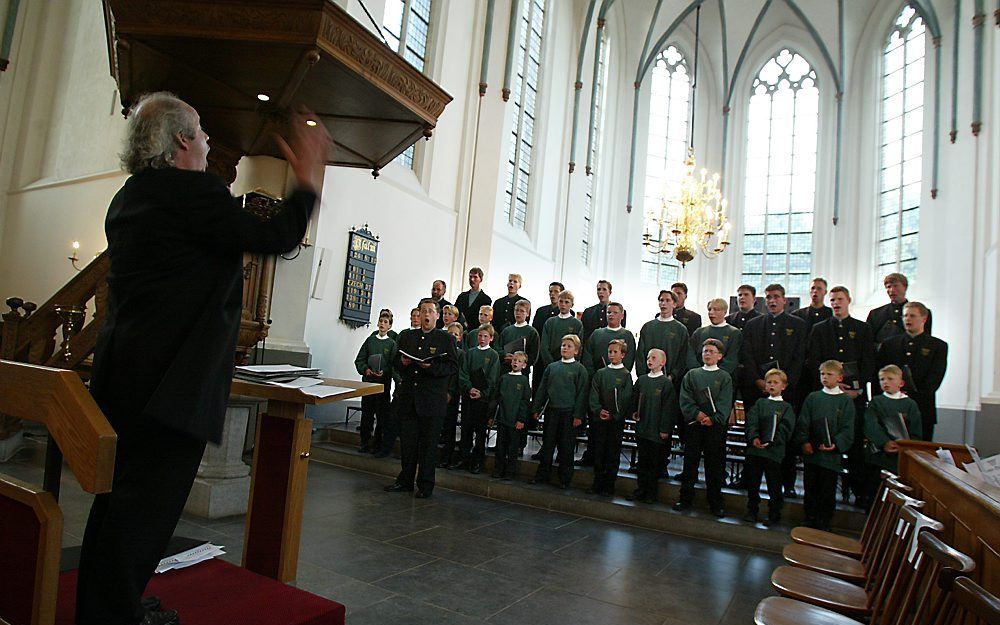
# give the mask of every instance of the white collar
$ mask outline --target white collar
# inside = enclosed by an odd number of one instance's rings
[[[572,315],[572,313],[568,313],[564,314],[560,312],[558,315],[559,318],[564,319],[570,318]]]
[[[390,339],[391,337],[387,336],[389,335],[387,334],[383,336],[376,334],[375,333],[374,337],[380,340]]]
[[[617,328],[606,327],[607,330],[618,332],[627,329],[622,326],[615,327]]]
[[[667,322],[675,320],[673,316],[672,316],[665,318],[661,315],[657,315],[656,320],[663,322]]]
[[[720,366],[716,365],[704,365],[703,364],[702,369],[706,371],[718,371]]]
[[[652,372],[648,373],[648,377],[651,378],[656,378],[660,377],[664,375],[662,369],[658,372]]]
[[[885,397],[896,400],[901,399],[908,397],[904,392],[900,391],[896,393],[883,393]]]
[[[723,321],[717,324],[711,324],[711,327],[714,327],[719,328],[724,327],[729,324],[724,320]]]
[[[521,371],[509,371],[511,372],[507,372],[511,375],[515,375],[519,376],[523,374],[522,373]]]
[[[529,324],[525,321],[526,322],[515,322],[513,325],[513,327],[524,327],[528,325]]]
[[[485,351],[486,350],[491,349],[491,347],[489,345],[485,346],[476,345],[477,349]]]
[[[768,396],[767,398],[768,400],[777,402],[784,401],[781,395],[777,396]]]
[[[609,364],[608,363],[607,368],[612,369],[624,369],[624,364],[622,363],[620,364]]]
[[[567,364],[576,362],[576,360],[575,358],[571,358],[567,359],[564,358],[560,361]]]
[[[832,389],[828,388],[824,386],[822,388],[822,392],[831,395],[839,395],[845,393],[839,386]]]

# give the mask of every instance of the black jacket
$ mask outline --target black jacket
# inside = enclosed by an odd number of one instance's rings
[[[493,302],[493,325],[498,337],[504,328],[515,323],[514,312],[514,307],[517,301],[528,299],[520,295],[510,296],[509,295],[498,299]]]
[[[425,333],[421,328],[411,328],[400,333],[397,345],[395,367],[401,379],[397,386],[397,390],[393,400],[393,409],[400,415],[408,414],[413,411],[422,416],[444,416],[446,412],[448,388],[451,377],[458,373],[458,360],[455,341],[451,334],[438,328]],[[414,362],[407,366],[402,365],[403,352],[419,358],[447,354],[431,360],[431,366],[425,369]]]
[[[902,318],[903,308],[907,302],[905,301],[901,304],[897,305],[890,302],[869,312],[866,322],[871,326],[876,343],[881,343],[890,337],[906,334]],[[928,335],[932,334],[932,314],[928,309],[928,317],[923,331]]]
[[[597,329],[607,327],[607,305],[598,303],[583,310],[581,318],[583,328],[580,339],[585,346],[591,334]],[[623,310],[622,327],[625,327],[626,314]]]
[[[854,382],[858,382],[858,388],[863,390],[866,382],[871,381],[877,387],[877,380],[875,364],[875,345],[870,326],[866,323],[849,316],[841,322],[832,317],[814,325],[808,338],[804,387],[810,390],[819,390],[820,386],[818,368],[821,363],[831,359],[846,363],[855,363],[858,371],[857,377],[852,379],[845,371],[844,382],[850,385]]]
[[[96,343],[91,392],[104,411],[118,419],[153,419],[198,439],[219,443],[230,389],[242,306],[243,274],[242,253],[287,253],[302,239],[316,196],[308,191],[296,191],[284,202],[284,210],[266,222],[243,210],[220,179],[210,173],[173,169],[146,170],[129,178],[111,201],[105,225],[111,264],[108,276],[107,316]]]
[[[792,314],[804,320],[807,325],[807,334],[812,331],[815,325],[832,317],[833,313],[832,308],[824,305],[817,309],[810,306],[800,308],[792,312]]]
[[[925,423],[936,423],[936,392],[940,386],[946,373],[948,344],[925,331],[914,338],[905,333],[888,338],[881,343],[877,357],[879,368],[888,364],[895,364],[904,370],[904,379],[908,383],[902,390],[916,402]],[[908,379],[905,369],[913,376]]]
[[[679,307],[674,309],[674,317],[684,325],[688,332],[690,337],[694,332],[696,330],[702,326],[702,319],[701,315],[684,307]]]
[[[466,330],[473,330],[479,327],[479,311],[481,306],[490,305],[493,301],[484,291],[480,291],[474,301],[469,302],[470,291],[463,291],[456,299],[455,305],[464,319]]]
[[[758,316],[748,321],[743,332],[743,340],[740,352],[744,367],[745,383],[753,384],[766,373],[766,364],[775,360],[788,377],[788,387],[793,390],[798,383],[801,375],[805,356],[806,338],[805,321],[786,312],[775,317],[768,314]]]
[[[541,336],[542,331],[545,323],[549,318],[559,315],[559,311],[558,306],[550,304],[539,307],[535,312],[531,324]]]
[[[726,322],[742,331],[750,320],[761,315],[756,309],[752,309],[747,312],[738,311],[730,314],[725,317]]]

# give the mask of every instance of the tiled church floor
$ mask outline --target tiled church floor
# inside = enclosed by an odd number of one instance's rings
[[[381,492],[388,479],[316,462],[310,464],[297,586],[347,605],[350,625],[494,623],[543,624],[708,624],[750,623],[756,602],[772,593],[769,577],[780,555],[683,537],[437,489],[431,500]],[[242,547],[243,517],[209,521],[185,514],[177,529],[177,535],[212,541],[227,548],[225,559],[238,564]],[[91,500],[66,470],[60,502],[65,515],[64,546],[79,544]],[[34,443],[0,468],[0,472],[40,484],[43,445]]]

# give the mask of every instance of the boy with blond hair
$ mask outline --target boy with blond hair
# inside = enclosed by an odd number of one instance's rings
[[[518,350],[512,356],[510,363],[511,370],[501,376],[496,396],[490,407],[490,422],[495,425],[497,433],[493,477],[505,480],[512,480],[516,475],[517,465],[521,447],[520,442],[530,406],[530,381],[524,373],[528,359],[527,353]]]
[[[783,501],[781,463],[785,454],[785,446],[794,432],[796,420],[792,405],[782,397],[782,393],[787,387],[787,375],[779,369],[771,369],[765,375],[765,390],[767,397],[759,399],[746,413],[745,428],[747,446],[743,474],[747,491],[747,508],[744,521],[756,523],[759,510],[761,478],[766,478],[769,500],[767,526],[780,524]]]
[[[588,377],[586,369],[575,359],[580,350],[580,338],[575,334],[566,334],[560,342],[560,360],[547,365],[533,401],[533,411],[536,417],[544,417],[542,448],[539,453],[539,465],[532,483],[548,483],[554,452],[558,446],[560,462],[558,473],[561,489],[569,489],[574,469],[575,428],[581,425],[585,411],[588,387]]]
[[[473,474],[481,473],[485,456],[489,402],[494,393],[499,376],[499,355],[489,346],[495,333],[493,328],[489,323],[478,328],[476,333],[478,344],[475,348],[466,351],[462,368],[460,370],[460,382],[464,395],[460,447],[462,459],[458,465],[453,465],[449,468],[466,468]]]
[[[670,445],[672,432],[679,415],[679,407],[674,384],[663,370],[667,357],[661,349],[653,348],[648,353],[646,360],[647,374],[640,375],[633,388],[630,412],[634,420],[638,459],[637,487],[628,499],[650,503],[657,502],[658,484],[663,448]]]
[[[630,371],[623,364],[628,347],[624,339],[612,339],[607,348],[607,366],[600,369],[593,375],[589,397],[590,421],[589,427],[588,448],[593,450],[593,463],[594,479],[588,493],[612,497],[620,463],[620,456],[626,416],[630,405],[633,383]]]

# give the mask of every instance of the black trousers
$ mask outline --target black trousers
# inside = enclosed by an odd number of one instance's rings
[[[152,421],[108,416],[118,436],[112,492],[95,496],[84,534],[77,587],[76,624],[81,625],[132,625],[142,619],[141,596],[165,550],[183,510],[204,451],[206,443]]]
[[[573,426],[573,412],[571,408],[560,409],[556,408],[549,408],[544,415],[543,434],[543,440],[536,477],[537,481],[547,481],[551,470],[553,452],[558,448],[560,461],[558,471],[560,483],[566,485],[571,483],[574,470],[574,460],[575,430]]]
[[[725,472],[725,443],[727,426],[713,423],[710,427],[696,424],[686,426],[686,440],[684,448],[684,464],[681,480],[680,501],[689,505],[693,502],[695,494],[694,486],[697,480],[699,464],[703,455],[704,457],[707,497],[710,508],[715,509],[725,507],[721,491]]]
[[[615,419],[603,420],[596,417],[591,419],[589,434],[589,448],[593,449],[594,467],[594,474],[593,489],[602,492],[613,492],[620,465],[620,457],[624,427],[624,421]]]
[[[660,470],[660,460],[663,448],[668,446],[664,443],[657,442],[643,438],[637,436],[637,483],[636,494],[640,496],[655,495],[657,493]]]
[[[783,503],[783,495],[780,462],[762,457],[748,454],[745,458],[743,476],[747,489],[747,509],[755,514],[759,511],[761,478],[766,478],[767,490],[769,497],[768,515],[770,519],[775,520],[780,519]]]
[[[497,424],[497,439],[495,451],[495,462],[494,473],[511,478],[515,477],[520,456],[522,432],[515,427]]]
[[[372,451],[379,451],[382,447],[383,424],[386,418],[386,414],[389,410],[391,396],[387,384],[385,392],[376,395],[362,396],[361,401],[361,428],[360,432],[361,446]]]
[[[400,435],[400,416],[396,407],[390,403],[389,407],[383,412],[385,416],[381,425],[381,446],[378,451],[387,455],[392,453],[395,444]]]
[[[485,398],[477,399],[472,399],[466,396],[463,400],[464,406],[461,422],[461,439],[459,445],[462,459],[470,461],[474,464],[483,462],[485,458],[486,442],[488,431],[488,402]]]
[[[835,509],[837,488],[839,473],[807,462],[804,468],[804,510],[807,522],[821,529],[828,529]]]
[[[435,473],[437,461],[437,446],[444,416],[420,414],[411,406],[400,405],[394,408],[400,427],[401,461],[401,470],[396,479],[396,483],[412,489],[415,481],[418,489],[429,494],[433,491],[435,483]]]
[[[934,432],[936,424],[935,420],[924,417],[922,417],[922,440],[927,441],[934,441]]]
[[[456,435],[458,427],[459,405],[460,401],[460,397],[453,397],[452,401],[448,403],[447,411],[443,423],[440,436],[440,447],[439,460],[444,463],[451,464],[454,457],[456,446]]]
[[[865,496],[866,472],[864,422],[865,405],[863,400],[855,400],[854,440],[851,447],[847,452],[848,471],[847,484],[854,495],[859,505],[866,507]]]

